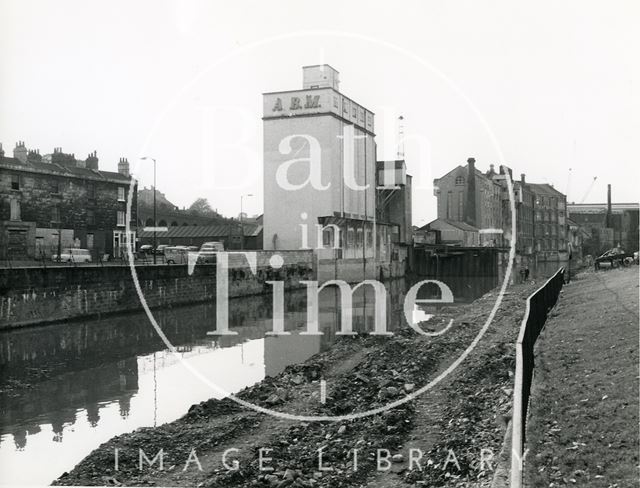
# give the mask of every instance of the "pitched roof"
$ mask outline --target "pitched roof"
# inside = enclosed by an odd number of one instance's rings
[[[230,225],[211,225],[209,226],[170,226],[166,232],[157,232],[157,236],[169,238],[188,237],[225,237],[231,234],[230,230],[234,230],[237,233],[239,229],[230,229]],[[138,232],[140,238],[153,237],[153,231],[147,231],[143,229]]]
[[[450,219],[437,218],[419,229],[422,230],[429,230],[434,223],[441,222],[449,225],[463,231],[472,232],[478,232],[477,228],[466,223],[457,221],[449,220]]]
[[[27,161],[25,164],[16,158],[4,156],[0,158],[0,164],[18,167],[16,169],[23,171],[30,171],[38,173],[48,173],[62,176],[86,178],[102,180],[117,180],[125,183],[129,183],[131,177],[115,172],[89,169],[80,167],[47,162]]]
[[[465,174],[465,177],[468,173],[468,162],[467,165],[463,166],[459,165],[455,167],[448,172],[444,175],[435,179],[438,180],[443,179],[450,175],[455,171],[459,170],[463,170]],[[475,169],[475,173],[477,177],[481,177],[489,181],[492,181],[492,178],[488,176],[476,167]]]
[[[537,184],[539,183],[526,183],[527,186],[537,193],[542,194],[557,196],[558,195],[565,196],[564,194],[557,190],[549,184],[545,183]]]
[[[218,225],[196,226],[192,225],[186,226],[170,226],[166,232],[157,232],[157,237],[168,238],[217,238],[226,237],[230,235],[239,235],[241,230],[238,223],[232,224]],[[250,224],[244,224],[244,236],[258,236],[262,230],[262,225]],[[139,238],[146,238],[153,237],[153,231],[147,231],[143,229],[138,231]]]

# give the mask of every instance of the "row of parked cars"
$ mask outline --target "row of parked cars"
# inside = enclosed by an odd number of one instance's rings
[[[155,248],[150,245],[141,245],[135,257],[144,259],[152,255],[163,256],[163,261],[167,264],[188,264],[189,254],[196,254],[196,263],[214,263],[216,253],[220,251],[224,251],[224,245],[220,242],[206,242],[199,248],[196,246],[180,246],[160,245]],[[66,248],[61,250],[60,255],[54,253],[51,258],[53,262],[78,263],[87,263],[92,262],[91,250],[79,248]]]
[[[224,251],[224,245],[220,242],[213,241],[211,242],[206,242],[199,248],[196,246],[178,246],[160,245],[155,249],[149,245],[144,245],[140,247],[139,253],[147,255],[162,255],[166,264],[187,264],[189,260],[189,254],[196,255],[196,262],[200,264],[203,263],[216,263],[215,257],[217,252]]]

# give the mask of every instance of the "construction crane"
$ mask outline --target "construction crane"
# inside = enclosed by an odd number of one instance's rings
[[[590,185],[579,203],[584,203],[589,194],[593,188],[598,177],[596,176],[594,176],[592,181]]]

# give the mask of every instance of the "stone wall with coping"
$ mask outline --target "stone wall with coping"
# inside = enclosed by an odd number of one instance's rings
[[[142,308],[129,266],[80,266],[39,268],[33,267],[0,269],[0,329],[5,329],[63,321],[72,319],[139,310]],[[150,308],[176,306],[215,300],[216,292],[216,264],[196,265],[192,275],[188,274],[187,265],[151,265],[135,266],[141,290]],[[229,254],[229,297],[236,297],[271,293],[271,287],[265,281],[285,281],[285,289],[301,288],[300,281],[316,279],[313,251],[286,251],[276,253],[282,256],[285,265],[278,271],[269,266],[269,260],[275,252],[257,251],[257,273],[253,273],[242,256]]]

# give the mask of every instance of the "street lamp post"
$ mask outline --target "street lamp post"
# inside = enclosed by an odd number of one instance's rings
[[[153,180],[153,235],[153,264],[156,265],[157,255],[157,229],[156,206],[156,160],[157,159],[145,156],[140,159],[145,160],[152,160],[153,162],[154,173]]]
[[[240,196],[240,212],[241,234],[241,250],[244,250],[244,236],[243,215],[243,198],[246,197],[251,197],[254,195],[252,194],[245,194]]]

